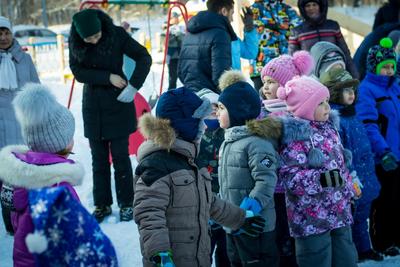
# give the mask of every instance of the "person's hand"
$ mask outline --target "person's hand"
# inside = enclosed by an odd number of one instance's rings
[[[345,184],[345,180],[341,177],[340,172],[338,169],[333,169],[335,170],[330,170],[320,174],[320,182],[322,187],[340,187],[344,185]]]
[[[244,26],[244,31],[249,32],[253,30],[254,28],[253,17],[253,13],[250,7],[244,7],[246,8],[242,8],[243,15],[241,15],[241,18],[243,22]]]
[[[254,214],[252,211],[246,210],[246,218],[243,225],[237,230],[232,234],[235,235],[245,234],[252,237],[256,237],[263,232],[263,231],[265,224],[265,219],[258,215],[254,216]]]
[[[122,91],[119,95],[118,94],[117,100],[124,103],[129,103],[133,101],[134,99],[134,97],[138,90],[129,84]]]
[[[397,165],[398,158],[397,160],[396,154],[395,156],[392,152],[388,152],[382,156],[381,164],[383,168],[386,172],[388,171],[392,171],[398,168],[398,163]]]
[[[173,262],[172,257],[172,253],[168,251],[163,251],[165,252],[160,252],[151,257],[151,261],[158,267],[175,267],[175,265]]]
[[[110,79],[111,84],[118,88],[122,89],[123,88],[127,85],[126,81],[123,78],[116,74],[110,74],[109,81]]]
[[[240,205],[240,208],[247,210],[251,210],[254,214],[259,214],[262,209],[262,208],[260,204],[257,200],[253,198],[245,197],[242,201]]]

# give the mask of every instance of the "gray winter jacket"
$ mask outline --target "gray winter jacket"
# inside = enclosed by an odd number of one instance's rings
[[[40,83],[35,67],[29,54],[24,52],[18,42],[14,39],[12,46],[6,51],[0,49],[0,64],[3,52],[8,52],[12,54],[12,58],[16,68],[17,75],[18,89],[16,90],[7,90],[0,88],[0,149],[6,145],[19,144],[23,144],[20,128],[15,116],[13,108],[11,104],[15,96],[22,86],[29,82]]]
[[[211,243],[208,228],[208,222],[210,218],[221,224],[236,230],[244,223],[245,213],[242,209],[220,199],[213,194],[211,188],[211,178],[205,168],[199,170],[194,162],[198,148],[193,144],[176,138],[169,149],[150,140],[145,142],[140,146],[138,153],[138,160],[139,164],[136,169],[135,184],[134,217],[139,229],[141,250],[143,258],[143,265],[146,267],[155,266],[150,260],[152,256],[159,252],[172,250],[174,264],[178,267],[190,267],[211,266],[210,259]],[[151,128],[152,134],[157,130]],[[141,126],[141,131],[147,126]]]
[[[264,232],[274,231],[275,227],[275,222],[276,218],[274,206],[274,193],[277,180],[277,153],[275,149],[277,145],[276,139],[280,137],[280,124],[272,119],[269,118],[258,121],[249,121],[246,126],[238,126],[227,129],[225,133],[225,140],[222,145],[219,152],[220,161],[218,170],[219,174],[220,194],[222,199],[225,199],[236,205],[240,205],[244,197],[248,196],[259,201],[262,208],[261,215],[266,221]]]

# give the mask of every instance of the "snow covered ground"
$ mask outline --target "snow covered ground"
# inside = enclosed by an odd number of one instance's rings
[[[119,222],[118,207],[114,203],[112,216],[108,217],[101,225],[103,230],[113,243],[116,249],[120,267],[134,267],[141,266],[141,258],[139,242],[139,237],[136,224],[133,222]],[[91,156],[87,139],[83,135],[83,126],[81,110],[82,85],[76,83],[71,110],[75,117],[76,121],[76,125],[74,154],[71,158],[82,163],[85,166],[86,174],[82,185],[75,187],[83,204],[90,212],[94,209],[93,205],[92,190]],[[161,67],[162,55],[153,50],[153,62],[152,71],[147,78],[143,88],[139,91],[148,99],[154,92],[159,90],[160,79],[161,75]],[[0,267],[12,267],[12,257],[13,237],[6,234],[2,219],[0,219]],[[50,87],[53,92],[61,103],[67,104],[70,86],[70,81],[65,85],[59,81],[58,75],[41,77],[42,83]],[[368,262],[358,265],[361,267],[396,267],[400,266],[400,256],[396,257],[388,257],[381,263]],[[140,29],[146,29],[146,21],[131,21],[133,26],[139,25]],[[162,19],[156,19],[152,21],[152,26],[157,32],[160,27]],[[135,157],[131,157],[133,170],[137,163]],[[164,81],[165,86],[167,86],[167,74]]]

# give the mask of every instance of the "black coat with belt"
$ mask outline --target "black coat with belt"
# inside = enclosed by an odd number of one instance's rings
[[[145,48],[128,35],[123,28],[114,25],[111,18],[102,11],[98,11],[98,16],[101,22],[101,26],[102,36],[98,43],[94,45],[84,42],[77,32],[74,25],[72,23],[69,41],[69,58],[71,70],[78,82],[84,83],[82,105],[82,109],[84,124],[84,136],[90,139],[103,140],[107,140],[125,137],[132,133],[136,130],[137,122],[134,103],[123,103],[116,100],[122,90],[112,85],[109,78],[111,74],[116,74],[126,79],[122,69],[124,54],[136,61],[136,67],[129,81],[130,84],[137,89],[141,88],[149,72],[152,61],[151,57]]]

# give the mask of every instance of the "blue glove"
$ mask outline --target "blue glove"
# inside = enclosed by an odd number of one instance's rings
[[[151,257],[151,261],[158,267],[175,267],[175,265],[173,262],[172,257],[172,253],[169,251],[163,251],[165,252],[160,252],[156,254]]]
[[[247,210],[251,210],[254,214],[258,214],[261,212],[262,208],[260,204],[256,199],[248,197],[245,197],[240,205],[240,208]]]
[[[384,170],[387,171],[392,171],[398,168],[398,163],[397,165],[398,158],[397,160],[396,154],[395,156],[392,152],[388,152],[382,156],[381,164]]]
[[[245,234],[252,237],[258,237],[258,235],[262,233],[265,225],[265,219],[258,215],[254,216],[253,212],[249,210],[246,210],[246,218],[244,223],[239,229],[234,232],[231,234],[236,235]]]

